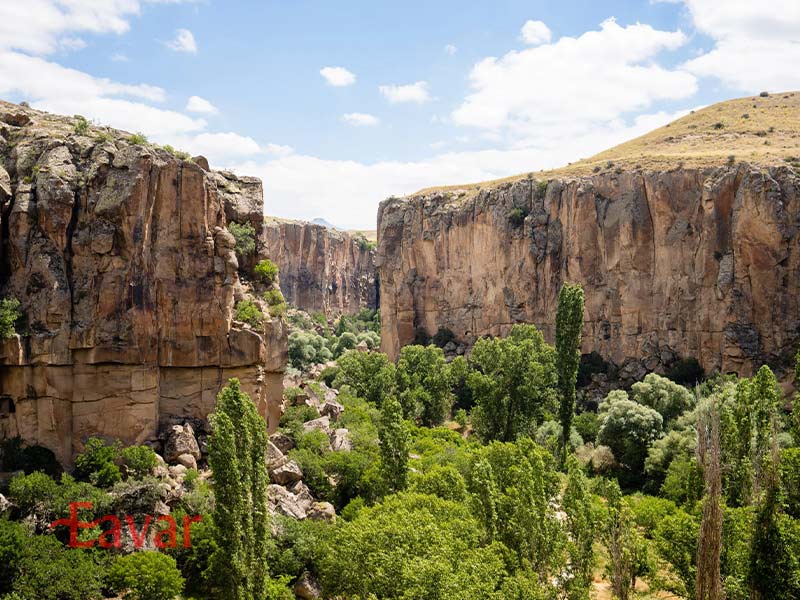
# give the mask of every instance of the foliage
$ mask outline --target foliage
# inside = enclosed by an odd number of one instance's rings
[[[264,292],[263,298],[267,303],[270,308],[269,310],[271,315],[276,316],[284,316],[288,306],[282,293],[279,289],[271,289]]]
[[[249,223],[242,224],[232,221],[227,226],[230,233],[234,236],[235,242],[235,251],[238,257],[245,257],[254,253],[256,249],[255,234],[255,228]]]
[[[389,360],[386,354],[374,352],[364,353],[352,350],[345,353],[338,361],[338,371],[333,381],[334,387],[341,390],[345,385],[357,396],[380,406],[386,397],[394,394],[395,384],[395,366]]]
[[[692,505],[703,496],[703,479],[695,457],[684,456],[673,460],[667,470],[661,489],[661,495],[680,505]]]
[[[554,349],[545,342],[541,333],[532,325],[515,325],[507,338],[484,338],[476,341],[469,359],[474,370],[468,375],[468,383],[478,403],[472,413],[474,427],[481,438],[487,440],[511,441],[521,434],[528,433],[550,413],[554,405],[556,380]]]
[[[566,596],[569,600],[588,600],[593,578],[593,569],[595,565],[594,543],[597,537],[601,515],[593,500],[589,487],[589,481],[573,456],[567,463],[568,476],[563,498],[563,503],[568,539],[566,545],[571,577],[565,580]]]
[[[645,376],[644,380],[633,384],[631,391],[631,396],[634,401],[654,409],[662,416],[664,429],[668,429],[678,416],[694,407],[695,401],[694,397],[690,391],[667,378],[652,373]]]
[[[272,285],[277,279],[279,270],[277,265],[269,259],[263,259],[256,264],[254,268],[254,274],[260,281],[266,285]]]
[[[646,538],[652,538],[657,527],[663,518],[676,512],[677,508],[676,504],[672,501],[667,499],[637,493],[625,497],[625,501],[629,508],[634,522],[640,527],[643,533]]]
[[[450,500],[456,502],[462,502],[466,500],[467,496],[466,483],[464,478],[458,470],[452,465],[436,465],[422,474],[415,477],[410,491],[422,494],[429,494],[437,496],[446,500]]]
[[[74,118],[75,122],[73,129],[76,134],[81,135],[85,135],[89,131],[90,123],[84,116],[76,114],[73,118]]]
[[[560,395],[559,412],[559,420],[561,424],[561,460],[563,464],[566,460],[567,447],[575,410],[576,383],[580,359],[581,331],[583,326],[584,294],[582,287],[578,284],[564,284],[559,292],[556,320],[556,366],[558,378],[558,387]]]
[[[248,324],[254,328],[259,328],[262,322],[263,322],[264,316],[257,304],[251,300],[247,299],[237,302],[235,309],[235,316],[237,320]]]
[[[153,449],[148,446],[140,445],[142,446],[132,446],[121,449],[120,455],[123,463],[127,468],[130,475],[137,476],[142,476],[150,473],[156,466],[157,462],[156,455]]]
[[[472,370],[467,361],[463,356],[456,356],[448,365],[449,369],[451,386],[454,396],[454,400],[453,409],[469,410],[473,408],[474,402],[472,391],[468,384],[469,375]]]
[[[90,520],[89,516],[100,516],[109,511],[111,500],[110,496],[102,490],[88,483],[75,481],[74,477],[63,473],[59,482],[41,472],[35,472],[28,475],[18,474],[9,483],[9,493],[22,516],[34,515],[41,521],[48,524],[56,519],[69,517],[69,502],[91,502],[94,510],[81,513]]]
[[[379,431],[381,459],[381,470],[388,489],[398,491],[405,489],[408,470],[408,455],[409,435],[404,423],[402,408],[395,398],[389,397],[381,404],[381,419]]]
[[[175,559],[162,553],[152,551],[138,552],[117,558],[109,571],[109,580],[112,586],[117,592],[122,593],[123,598],[133,600],[171,600],[183,590],[183,578],[177,567]]]
[[[128,141],[132,144],[137,145],[145,145],[148,143],[148,139],[143,133],[138,132],[133,134],[128,137]]]
[[[21,318],[20,303],[15,297],[5,297],[0,302],[0,339],[8,339],[12,337],[16,334],[15,324]]]
[[[590,411],[585,411],[575,416],[573,423],[574,428],[580,436],[584,442],[594,442],[600,429],[600,421],[597,413]]]
[[[780,473],[781,496],[786,513],[796,519],[800,518],[800,448],[787,448],[782,451],[779,465]]]
[[[440,425],[448,414],[452,403],[452,398],[449,371],[442,349],[436,346],[422,346],[410,345],[402,347],[396,369],[397,389],[405,418],[417,419],[424,425],[430,427]]]
[[[325,338],[313,332],[297,331],[292,331],[288,337],[288,345],[289,359],[293,367],[304,370],[315,364],[327,362],[333,358],[331,351],[327,348]]]
[[[266,567],[267,542],[269,533],[267,502],[267,486],[269,482],[265,459],[267,444],[266,426],[249,396],[241,391],[238,379],[230,379],[228,385],[219,393],[215,410],[210,417],[212,433],[209,439],[209,462],[214,474],[215,505],[213,515],[215,538],[217,547],[210,559],[210,568],[220,597],[226,600],[246,600],[262,598],[268,575]]]
[[[658,525],[654,533],[655,544],[660,556],[669,563],[677,578],[677,582],[670,579],[664,580],[665,588],[669,591],[691,600],[695,598],[695,583],[697,572],[696,558],[697,552],[697,544],[700,526],[697,518],[678,508],[671,514],[665,516]]]
[[[648,446],[660,436],[662,428],[662,417],[657,411],[625,398],[624,391],[621,395],[612,393],[606,397],[600,408],[602,424],[598,433],[598,442],[610,448],[620,466],[618,473],[619,483],[624,486],[631,486],[641,484]]]
[[[121,479],[121,472],[116,463],[119,456],[120,448],[119,442],[110,445],[98,438],[93,437],[87,441],[83,452],[76,457],[75,464],[76,468],[75,474],[78,479],[90,482],[99,487],[108,488]]]
[[[508,212],[508,217],[509,221],[514,227],[518,227],[522,226],[527,215],[527,211],[520,207],[512,207]]]
[[[21,524],[9,521],[5,519],[0,519],[0,595],[11,592],[13,583],[16,577],[22,562],[28,535],[26,529]]]

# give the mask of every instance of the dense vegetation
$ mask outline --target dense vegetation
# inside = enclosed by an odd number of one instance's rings
[[[65,547],[67,531],[46,529],[53,519],[69,517],[69,501],[92,501],[95,507],[82,518],[152,511],[165,492],[152,477],[154,455],[144,447],[124,448],[90,439],[73,475],[38,472],[35,461],[54,466],[38,451],[12,446],[2,454],[26,470],[12,479],[8,495],[15,505],[0,522],[0,598],[97,598],[116,592],[131,598],[171,598],[182,585],[184,598],[289,599],[293,582],[310,574],[321,583],[324,598],[373,599],[585,600],[608,588],[615,598],[678,597],[693,600],[800,598],[800,405],[784,398],[773,371],[764,365],[753,377],[713,376],[690,389],[666,377],[651,373],[627,390],[609,390],[595,411],[575,401],[583,292],[571,285],[561,294],[555,348],[531,325],[515,325],[506,337],[480,339],[468,355],[449,360],[437,345],[404,346],[395,364],[377,350],[377,315],[369,311],[333,321],[291,310],[290,359],[299,377],[314,365],[336,360],[308,386],[333,385],[344,409],[337,425],[349,431],[352,449],[333,452],[324,432],[303,426],[310,416],[306,405],[290,406],[281,421],[281,432],[294,444],[287,456],[302,468],[304,482],[317,500],[331,502],[339,517],[334,523],[266,514],[265,424],[234,379],[219,395],[208,446],[213,483],[190,471],[183,484],[187,490],[172,515],[205,514],[204,520],[192,528],[192,546],[137,553]]]

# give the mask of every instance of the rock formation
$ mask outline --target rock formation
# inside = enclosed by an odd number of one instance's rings
[[[1,224],[0,296],[14,296],[21,302],[24,319],[18,335],[0,343],[0,438],[19,435],[26,441],[50,447],[61,461],[68,462],[90,435],[137,443],[156,439],[160,430],[189,419],[204,419],[213,408],[217,392],[232,377],[238,377],[265,415],[269,405],[279,406],[287,344],[281,320],[268,318],[260,331],[233,320],[235,302],[242,297],[232,235],[225,229],[231,206],[247,206],[249,213],[261,215],[260,182],[209,171],[205,159],[183,160],[156,146],[138,143],[119,130],[81,126],[80,122],[0,102],[0,186]]]
[[[680,358],[696,357],[706,370],[747,374],[764,362],[780,367],[789,363],[800,339],[800,177],[791,166],[758,167],[741,163],[714,168],[674,168],[670,170],[619,169],[589,176],[559,177],[537,181],[530,177],[483,187],[479,190],[441,190],[383,202],[379,208],[377,265],[381,283],[382,345],[392,358],[423,329],[429,336],[444,327],[468,345],[480,336],[502,334],[517,322],[535,322],[553,342],[557,294],[564,281],[583,283],[586,293],[583,352],[595,351],[620,366],[623,377],[638,378],[647,370],[661,370]]]
[[[289,303],[308,312],[322,312],[329,316],[346,313],[354,313],[363,308],[378,308],[378,286],[374,263],[374,251],[362,240],[348,233],[306,222],[266,219],[263,230],[261,253],[275,262],[279,266],[281,290]]]

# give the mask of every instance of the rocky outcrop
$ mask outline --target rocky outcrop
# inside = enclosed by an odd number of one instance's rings
[[[269,406],[280,406],[287,343],[281,320],[268,318],[258,331],[234,320],[234,305],[243,295],[232,236],[226,229],[229,205],[247,206],[260,215],[260,186],[256,181],[208,171],[195,161],[182,160],[155,146],[134,144],[122,131],[92,128],[85,131],[72,120],[0,102],[0,184],[1,224],[0,295],[19,298],[24,316],[20,334],[0,343],[0,437],[16,436],[51,448],[61,460],[68,463],[89,436],[116,438],[128,444],[155,440],[167,426],[208,416],[219,390],[231,377],[237,377],[265,416]],[[248,200],[227,201],[247,189]]]
[[[596,351],[622,368],[621,374],[636,378],[648,371],[663,369],[679,358],[696,357],[707,371],[749,373],[760,364],[787,365],[800,340],[800,179],[790,167],[762,168],[743,164],[712,169],[657,171],[633,170],[538,182],[530,177],[471,192],[450,190],[385,201],[380,205],[377,263],[381,284],[382,345],[392,358],[421,331],[433,336],[440,328],[450,329],[457,340],[470,344],[480,336],[506,333],[515,322],[536,323],[553,342],[557,294],[564,281],[583,283],[586,293],[583,352]]]
[[[329,316],[347,313],[354,313],[363,308],[377,308],[379,291],[374,263],[374,251],[365,240],[341,231],[306,222],[267,219],[264,225],[260,251],[279,266],[281,290],[288,302],[307,312],[322,312]]]

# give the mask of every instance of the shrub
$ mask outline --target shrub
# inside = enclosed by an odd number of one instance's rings
[[[128,140],[131,144],[140,145],[146,145],[148,142],[148,138],[143,134],[138,132],[129,136]]]
[[[74,127],[74,132],[77,134],[82,135],[86,134],[89,130],[90,125],[88,120],[84,116],[80,115],[74,115],[75,122]]]
[[[28,535],[23,525],[0,518],[0,595],[10,592],[23,558],[23,551],[27,543]]]
[[[183,590],[183,578],[177,567],[175,559],[162,553],[151,551],[145,551],[119,557],[112,566],[109,573],[109,580],[113,588],[127,600],[171,600]]]
[[[725,127],[724,123],[720,122],[715,122],[712,127],[716,130],[720,130],[724,128]]]
[[[638,526],[642,528],[645,537],[651,538],[662,519],[666,516],[673,514],[677,509],[675,503],[667,499],[637,493],[626,497],[625,499],[630,509],[634,520]]]
[[[269,311],[271,315],[279,317],[285,314],[288,306],[283,295],[279,289],[272,289],[264,292],[263,297],[269,306]]]
[[[759,93],[760,97],[769,97],[769,93],[767,91],[763,91]]]
[[[357,336],[353,333],[346,331],[340,335],[335,345],[333,352],[334,356],[338,357],[345,353],[348,350],[354,349],[358,343]]]
[[[322,370],[319,377],[328,387],[332,387],[335,378],[338,372],[338,367],[334,366],[329,366]]]
[[[112,509],[116,514],[125,515],[136,515],[153,514],[159,501],[165,499],[165,491],[156,477],[146,477],[138,480],[132,479],[116,483],[110,492],[113,497]]]
[[[293,331],[288,337],[288,353],[290,362],[293,367],[301,370],[305,370],[312,365],[329,361],[333,358],[333,353],[327,348],[325,338],[313,332],[297,331]]]
[[[120,453],[123,463],[128,468],[128,472],[134,476],[142,476],[151,472],[155,467],[157,463],[156,455],[153,449],[148,446],[140,445],[142,446],[132,446],[124,448]]]
[[[121,472],[116,463],[119,453],[119,442],[110,445],[98,438],[93,437],[88,440],[82,453],[77,456],[75,462],[76,468],[75,472],[78,479],[91,482],[92,484],[102,488],[106,488],[121,480]]]
[[[355,239],[361,251],[367,252],[371,251],[375,249],[377,245],[374,241],[367,239],[365,235],[360,232]]]
[[[599,431],[600,425],[600,421],[598,416],[595,412],[587,411],[574,416],[573,427],[585,442],[594,442]]]
[[[275,263],[268,259],[266,259],[259,261],[254,268],[254,274],[261,282],[267,285],[273,284],[276,280],[278,276],[278,268]]]
[[[546,194],[549,182],[545,180],[537,182],[536,191],[536,195],[539,199],[543,198]]]
[[[256,328],[260,326],[264,319],[264,315],[256,304],[250,300],[242,300],[236,304],[236,319],[250,325],[251,327]]]
[[[508,211],[508,217],[509,221],[513,226],[518,227],[522,225],[528,213],[522,208],[518,207],[514,207]]]
[[[240,257],[248,256],[254,252],[256,248],[255,237],[255,230],[250,223],[239,224],[233,221],[228,224],[228,229],[235,239],[235,252]]]
[[[15,325],[21,316],[20,303],[15,297],[5,297],[0,302],[0,339],[8,339],[16,334]]]

